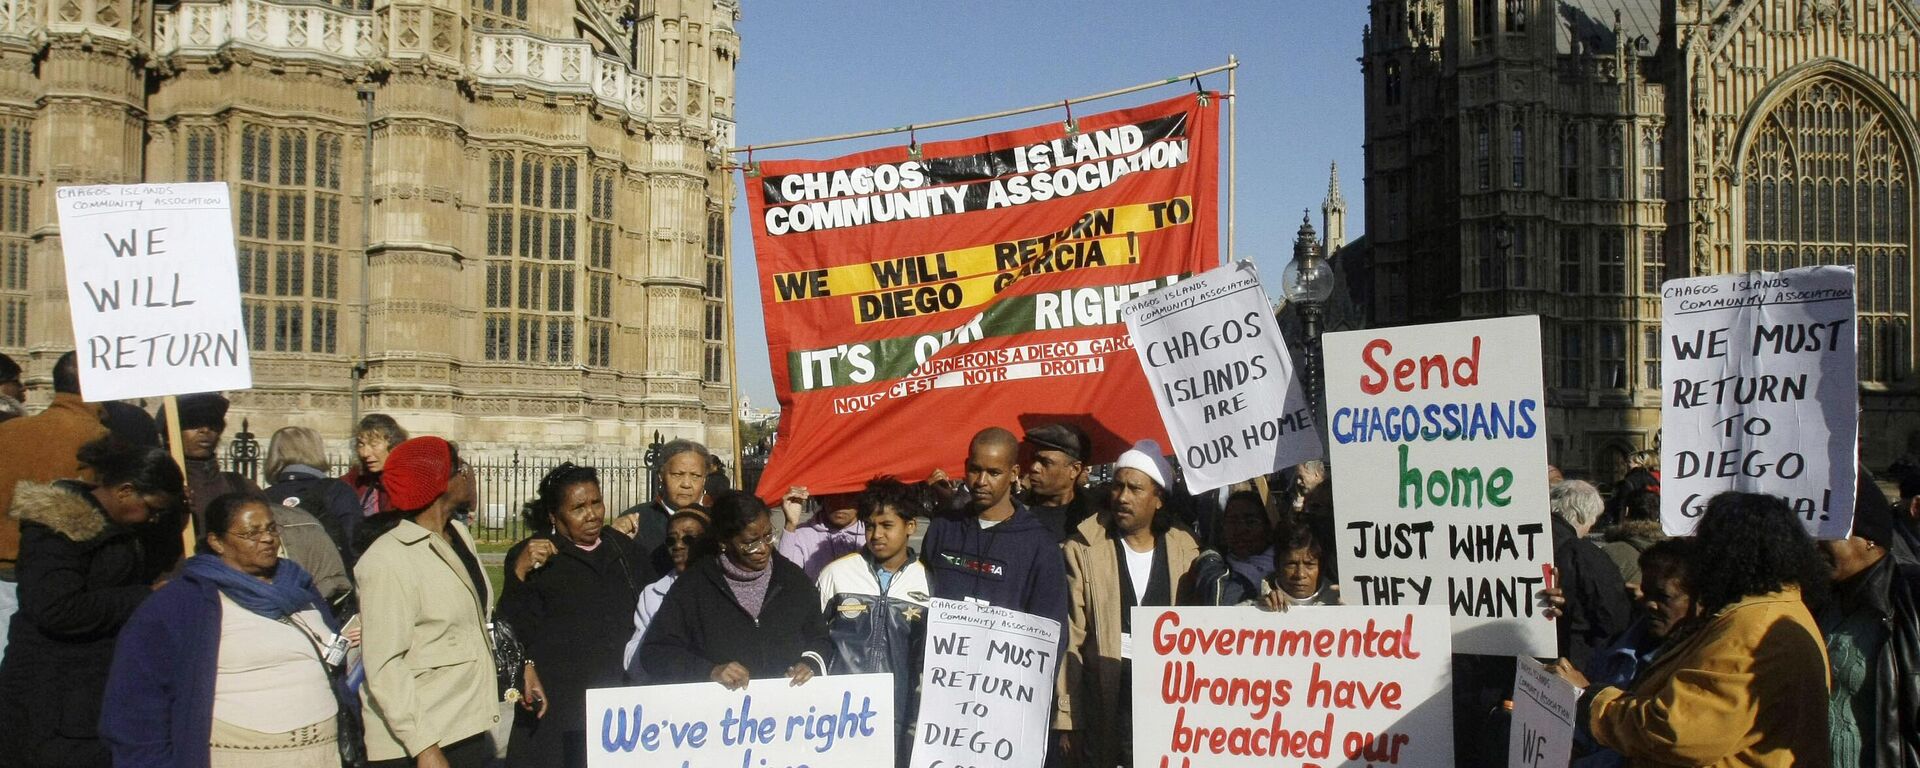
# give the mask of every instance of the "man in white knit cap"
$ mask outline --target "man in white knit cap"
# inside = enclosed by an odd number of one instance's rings
[[[1114,489],[1107,503],[1110,514],[1088,517],[1064,543],[1069,599],[1066,649],[1057,686],[1053,723],[1071,763],[1099,766],[1131,765],[1131,683],[1133,644],[1132,609],[1137,606],[1172,606],[1182,580],[1201,551],[1190,533],[1171,527],[1172,516],[1165,507],[1173,472],[1155,440],[1140,440],[1115,462]]]

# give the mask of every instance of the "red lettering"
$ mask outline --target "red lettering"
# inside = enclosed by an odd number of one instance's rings
[[[1387,371],[1376,358],[1376,353],[1391,354],[1392,344],[1384,339],[1375,339],[1364,345],[1362,354],[1363,362],[1378,378],[1363,374],[1360,380],[1360,386],[1363,392],[1370,395],[1379,395],[1385,390],[1387,383]]]
[[[1417,389],[1464,387],[1478,385],[1482,337],[1473,336],[1470,354],[1451,360],[1444,354],[1406,357],[1392,362],[1389,377],[1387,361],[1394,350],[1391,343],[1383,339],[1372,340],[1363,347],[1362,360],[1368,372],[1361,376],[1360,385],[1363,392],[1372,395],[1382,394],[1389,385],[1400,392],[1410,392]]]

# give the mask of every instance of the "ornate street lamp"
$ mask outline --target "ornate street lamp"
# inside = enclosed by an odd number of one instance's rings
[[[229,447],[233,470],[242,474],[251,479],[258,481],[259,442],[250,429],[249,419],[243,418],[241,431],[235,435]],[[273,478],[267,478],[269,486]]]
[[[1334,274],[1324,258],[1321,246],[1307,214],[1303,211],[1303,222],[1297,234],[1292,268],[1283,273],[1283,290],[1289,303],[1298,308],[1305,337],[1303,341],[1305,373],[1303,379],[1316,422],[1322,419],[1325,409],[1321,341],[1321,314],[1323,306],[1333,292]]]

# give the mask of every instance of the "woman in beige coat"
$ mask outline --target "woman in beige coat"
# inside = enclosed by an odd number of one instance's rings
[[[384,463],[383,484],[403,519],[369,547],[354,568],[361,592],[366,740],[368,759],[381,768],[480,768],[492,754],[483,737],[497,725],[501,715],[491,647],[485,625],[491,590],[466,527],[451,518],[454,510],[472,501],[474,488],[470,473],[446,441],[431,436],[411,439],[395,447]],[[544,714],[544,696],[530,663],[526,671],[528,694],[523,703]]]
[[[1081,523],[1064,544],[1069,596],[1067,643],[1058,677],[1053,725],[1070,764],[1109,768],[1131,764],[1130,640],[1132,632],[1146,629],[1130,627],[1131,609],[1137,605],[1170,606],[1200,549],[1190,533],[1170,527],[1171,516],[1163,513],[1171,470],[1154,441],[1142,440],[1118,459],[1112,496],[1093,500],[1110,508],[1110,514],[1096,514]]]

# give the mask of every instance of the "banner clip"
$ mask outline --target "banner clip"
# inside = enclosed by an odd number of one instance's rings
[[[760,176],[760,168],[758,163],[753,160],[753,153],[754,149],[750,144],[746,149],[746,159],[742,166],[745,177],[750,178],[754,178]]]
[[[922,150],[917,140],[917,130],[915,126],[909,124],[908,129],[910,139],[909,148],[908,146],[910,160],[918,162],[922,159]]]
[[[1072,99],[1063,100],[1063,107],[1066,113],[1066,120],[1063,126],[1067,136],[1076,136],[1079,132],[1077,121],[1073,115],[1071,107]]]
[[[1199,77],[1195,76],[1189,81],[1195,86],[1198,99],[1198,103],[1202,108],[1210,106],[1210,98],[1200,81]]]

